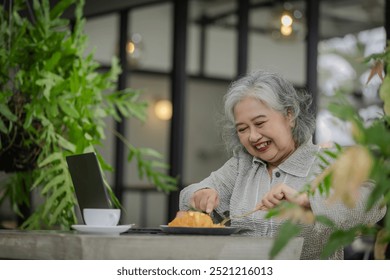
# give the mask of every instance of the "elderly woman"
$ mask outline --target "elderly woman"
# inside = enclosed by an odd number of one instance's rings
[[[193,207],[213,214],[218,213],[222,215],[228,210],[231,216],[238,216],[256,208],[260,210],[244,218],[232,220],[232,226],[248,229],[241,234],[257,236],[275,236],[282,222],[278,219],[265,219],[266,212],[284,200],[295,203],[311,211],[316,215],[326,215],[340,226],[350,227],[358,223],[374,223],[384,216],[384,209],[373,208],[369,213],[365,211],[365,201],[370,192],[369,186],[362,187],[360,201],[355,208],[351,209],[340,203],[331,205],[319,193],[309,197],[302,189],[321,172],[319,159],[317,155],[321,148],[311,142],[315,126],[315,116],[308,110],[312,100],[308,94],[296,91],[291,83],[276,74],[262,71],[257,71],[238,80],[232,84],[224,99],[226,123],[224,137],[232,156],[222,167],[200,182],[184,188],[180,194],[180,210],[187,210]],[[321,225],[304,225],[301,234],[305,239],[300,259],[318,259],[331,232],[329,228]],[[330,258],[335,259],[343,259],[343,250],[339,250]]]

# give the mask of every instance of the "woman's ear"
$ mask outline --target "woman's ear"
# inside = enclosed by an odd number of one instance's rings
[[[293,128],[295,127],[295,120],[291,109],[288,109],[287,112],[287,118],[289,122],[290,127]]]

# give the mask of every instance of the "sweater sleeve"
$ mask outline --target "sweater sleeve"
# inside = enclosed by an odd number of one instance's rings
[[[180,210],[188,210],[190,206],[189,203],[191,197],[193,193],[201,189],[208,188],[214,189],[218,192],[220,201],[219,209],[229,209],[229,205],[230,199],[237,175],[238,169],[238,157],[234,156],[227,161],[222,167],[217,170],[213,172],[206,178],[201,181],[202,182],[192,184],[184,188],[180,193],[179,206]]]

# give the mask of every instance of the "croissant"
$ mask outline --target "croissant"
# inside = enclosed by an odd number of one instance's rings
[[[207,214],[201,212],[193,211],[180,211],[174,219],[169,223],[168,224],[169,227],[225,227],[222,225],[218,224],[214,224],[210,216]]]

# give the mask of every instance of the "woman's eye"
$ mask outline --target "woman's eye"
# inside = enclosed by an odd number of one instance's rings
[[[258,127],[263,125],[265,123],[263,122],[254,123],[256,124],[254,125]]]
[[[242,128],[238,128],[237,131],[240,132],[244,132],[246,129],[246,127]]]

